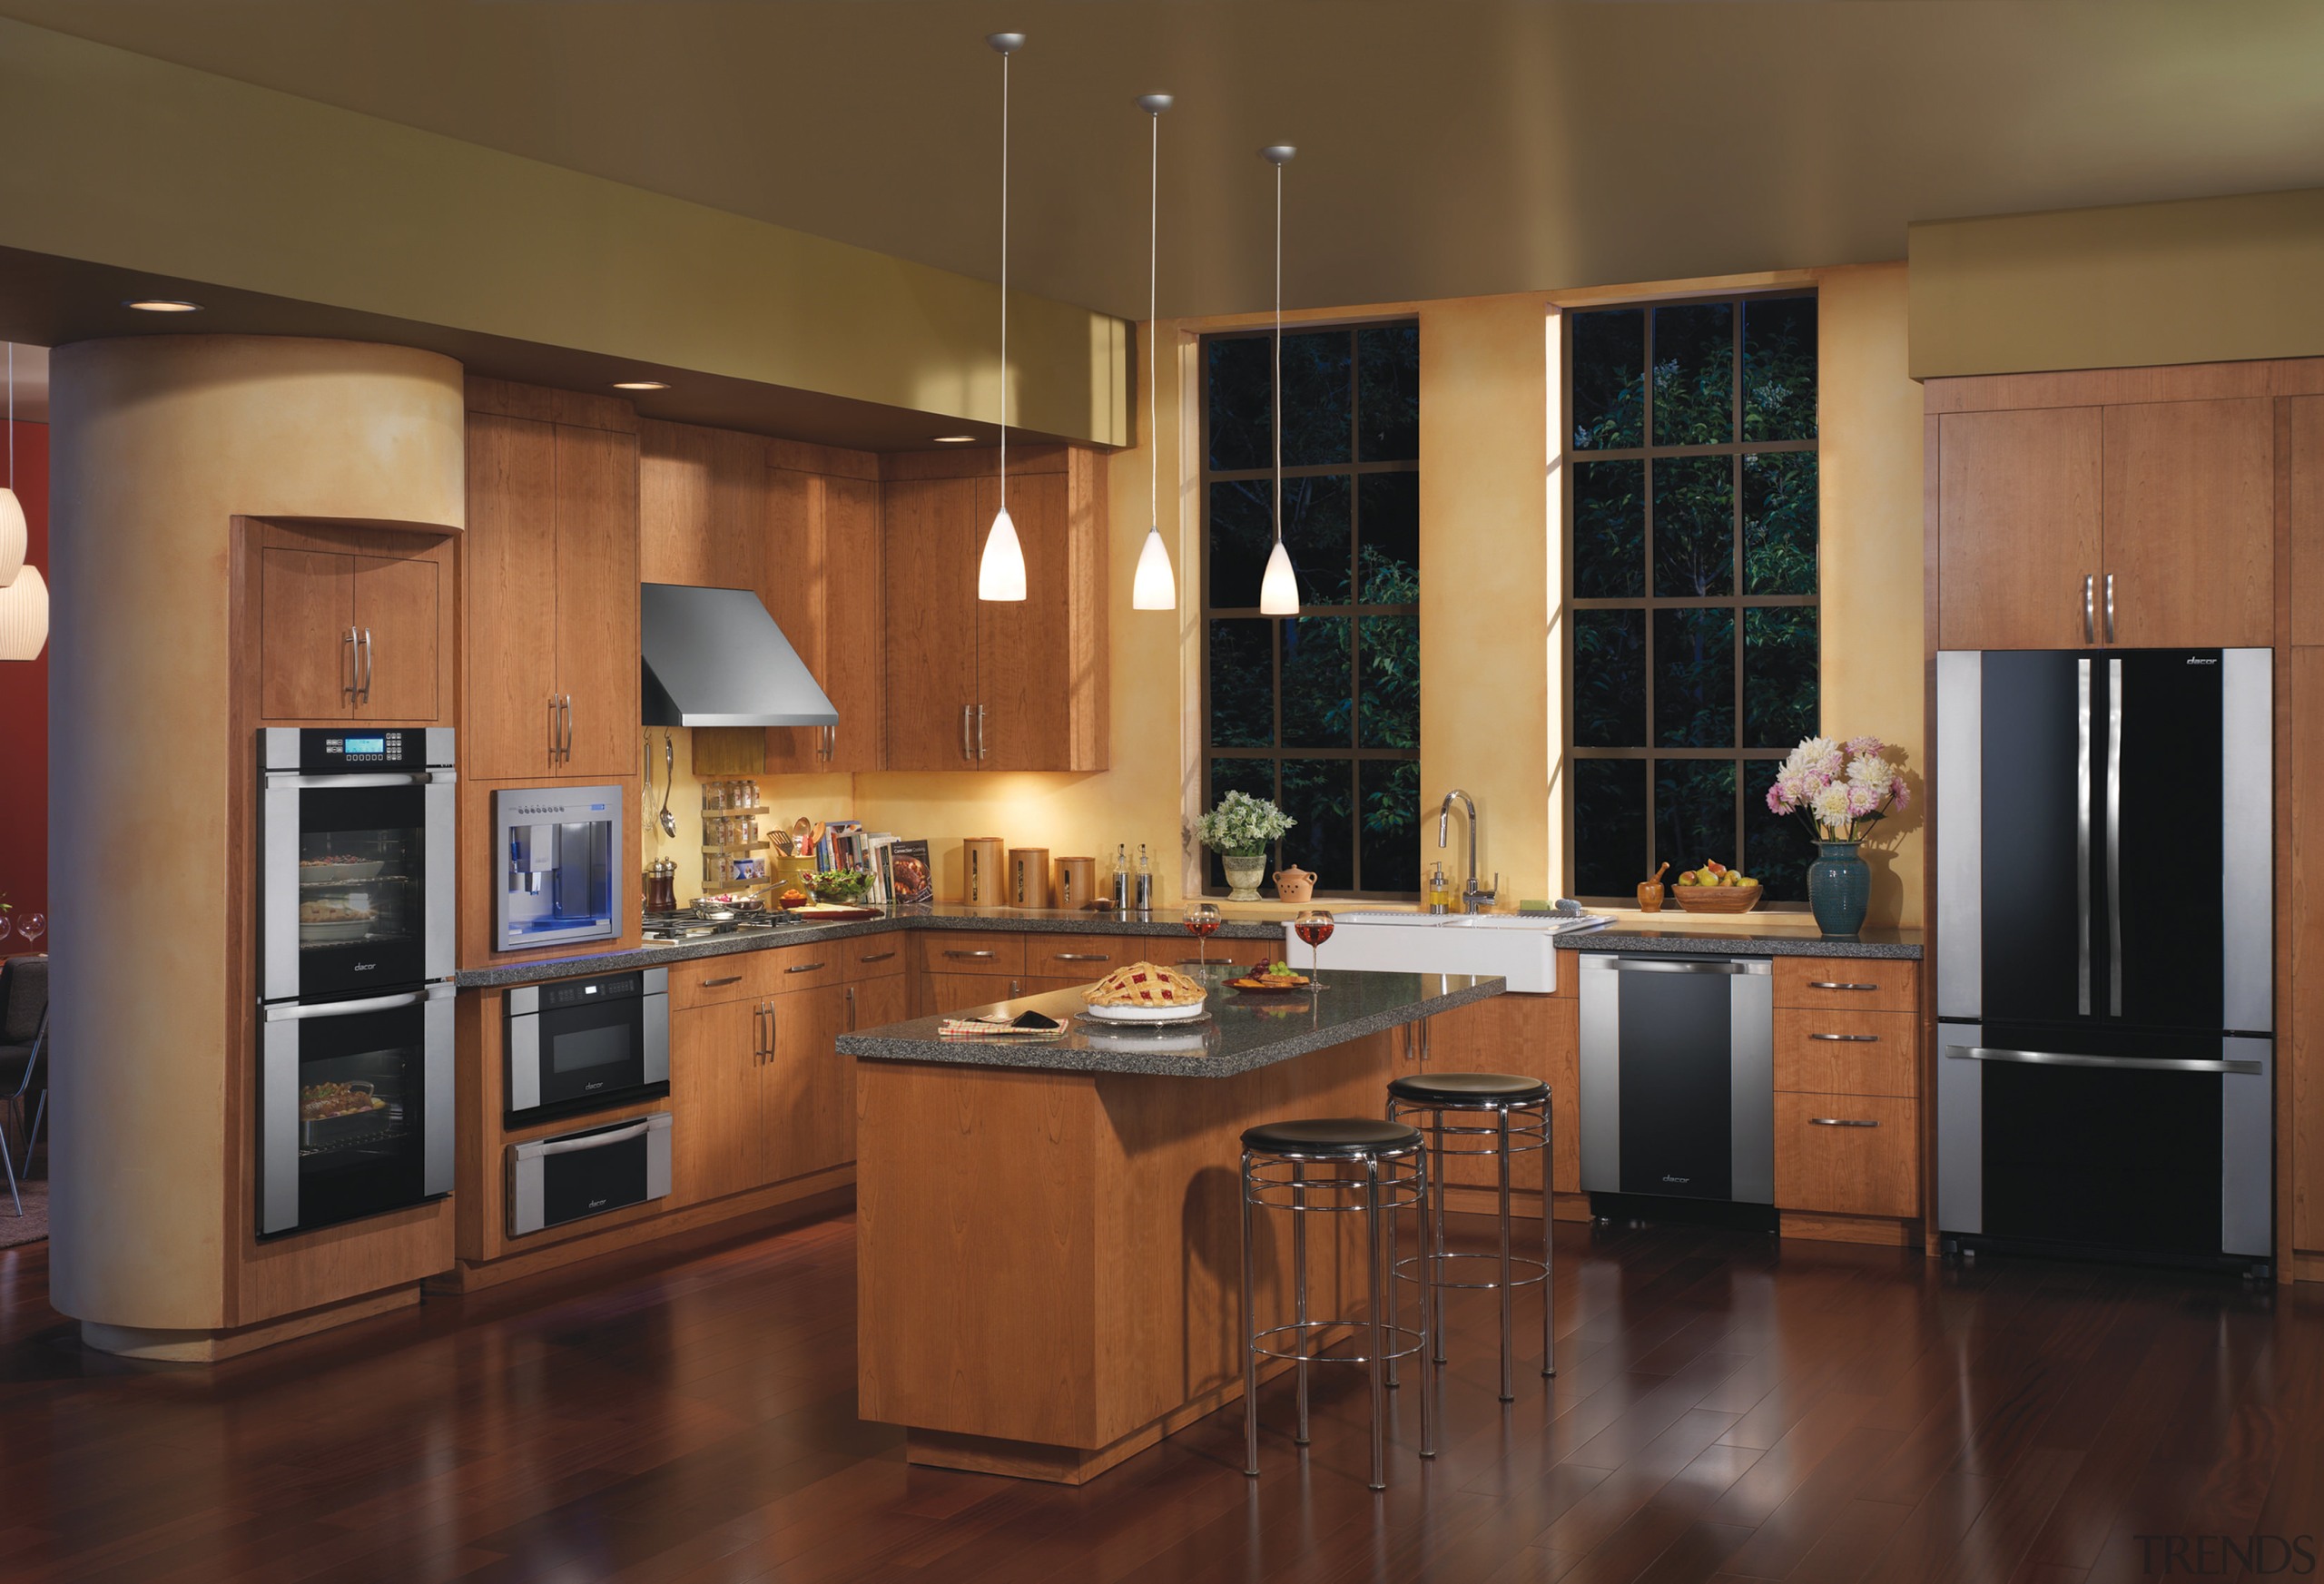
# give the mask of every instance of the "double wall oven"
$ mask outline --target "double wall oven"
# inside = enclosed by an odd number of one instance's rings
[[[268,1235],[299,1232],[418,1204],[452,1190],[455,739],[450,728],[266,728],[260,733],[260,1048],[258,1107],[258,1233]]]

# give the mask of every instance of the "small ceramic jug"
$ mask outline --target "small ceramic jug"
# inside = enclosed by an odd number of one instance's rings
[[[1303,903],[1311,900],[1316,876],[1295,866],[1275,874],[1273,879],[1281,900],[1286,903]]]

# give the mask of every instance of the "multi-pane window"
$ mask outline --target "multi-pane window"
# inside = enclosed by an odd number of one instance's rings
[[[1205,807],[1232,789],[1276,801],[1296,822],[1273,856],[1315,872],[1319,890],[1413,897],[1419,891],[1418,324],[1395,322],[1286,332],[1282,339],[1282,534],[1299,581],[1300,615],[1271,618],[1258,612],[1261,582],[1274,538],[1271,331],[1204,337],[1202,451]],[[1226,889],[1216,854],[1208,856],[1206,890]]]
[[[1715,858],[1763,880],[1769,901],[1801,901],[1811,846],[1795,819],[1770,813],[1764,799],[1777,760],[1817,728],[1819,715],[1817,306],[1813,294],[1687,300],[1566,313],[1567,477],[1571,883],[1578,897],[1624,900],[1666,860],[1675,874]]]

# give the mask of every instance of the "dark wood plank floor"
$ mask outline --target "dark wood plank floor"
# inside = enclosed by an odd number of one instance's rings
[[[1408,1384],[1388,1493],[1364,1489],[1364,1392],[1354,1371],[1319,1372],[1317,1431],[1305,1457],[1286,1440],[1287,1383],[1267,1387],[1263,1480],[1240,1475],[1239,1412],[1230,1409],[1079,1491],[906,1466],[897,1431],[854,1417],[852,1223],[840,1218],[590,1284],[439,1303],[217,1367],[137,1366],[84,1352],[46,1304],[44,1250],[0,1252],[0,1578],[125,1580],[944,1580],[944,1584],[1393,1580],[2074,1580],[2166,1577],[2193,1577],[2298,1576],[2310,1568],[2243,1561],[2255,1533],[2318,1550],[2324,1525],[2324,1301],[2197,1276],[1992,1260],[1963,1272],[1905,1254],[1679,1227],[1560,1230],[1561,1375],[1522,1372],[1514,1405],[1494,1400],[1492,1308],[1481,1294],[1455,1308],[1444,1455],[1418,1461]]]

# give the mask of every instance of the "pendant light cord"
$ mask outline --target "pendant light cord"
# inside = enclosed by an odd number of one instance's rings
[[[1158,529],[1158,367],[1159,337],[1157,310],[1158,245],[1158,110],[1149,113],[1152,131],[1149,196],[1149,355],[1148,361],[1149,407],[1148,439],[1150,457],[1150,523]]]
[[[1009,54],[1003,51],[1003,100],[1000,221],[1001,224],[1000,273],[1000,416],[999,457],[1001,512],[1007,512],[1007,443],[1009,404],[1008,320],[1008,242],[1009,107]]]
[[[15,479],[15,436],[14,418],[14,341],[8,342],[7,363],[8,475],[8,488],[13,494]]]
[[[1283,517],[1281,461],[1282,380],[1284,376],[1281,356],[1282,315],[1282,203],[1283,165],[1275,163],[1274,379],[1273,385],[1274,513],[1275,542],[1280,545],[1283,539]]]

